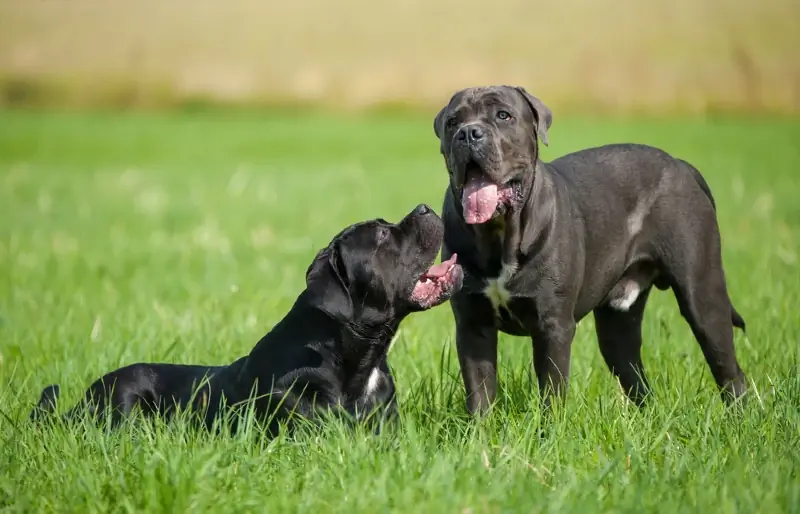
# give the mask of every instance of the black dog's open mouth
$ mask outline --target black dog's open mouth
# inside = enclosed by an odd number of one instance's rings
[[[461,267],[456,263],[457,255],[453,254],[449,259],[438,264],[432,266],[420,276],[415,285],[411,294],[411,301],[423,308],[427,308],[435,306],[449,298],[456,288],[460,287],[461,275]]]
[[[502,207],[513,200],[515,196],[514,184],[510,182],[501,185],[491,180],[475,161],[471,160],[466,164],[465,183],[462,190],[462,204],[465,221],[469,224],[480,224],[489,221],[499,211],[498,207]]]

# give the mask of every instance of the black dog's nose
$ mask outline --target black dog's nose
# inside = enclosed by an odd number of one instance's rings
[[[478,125],[468,125],[459,129],[457,134],[457,138],[462,141],[467,141],[471,143],[478,142],[484,138],[485,134],[482,128]]]
[[[428,214],[431,210],[429,206],[425,204],[420,204],[414,209],[415,214],[419,215],[423,215]]]

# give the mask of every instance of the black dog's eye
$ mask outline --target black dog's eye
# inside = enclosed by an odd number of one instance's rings
[[[386,227],[381,227],[378,232],[378,241],[379,243],[384,241],[388,236],[390,232],[388,228]]]
[[[503,120],[507,120],[513,117],[508,112],[504,110],[501,110],[497,112],[497,115],[498,119]]]
[[[446,126],[447,128],[451,128],[455,126],[457,122],[456,118],[455,117],[451,117],[446,120]]]

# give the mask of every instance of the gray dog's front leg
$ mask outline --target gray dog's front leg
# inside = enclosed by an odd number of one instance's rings
[[[571,316],[556,316],[552,314],[544,314],[540,319],[532,335],[533,353],[534,366],[537,377],[543,408],[548,409],[554,398],[562,399],[566,394],[568,387],[572,341],[575,335],[576,325]]]
[[[456,325],[456,343],[461,372],[465,387],[467,408],[470,414],[482,414],[488,411],[496,396],[497,384],[497,353],[498,331],[494,324],[493,314],[488,300],[478,296],[458,295],[451,300],[451,307],[454,313]]]

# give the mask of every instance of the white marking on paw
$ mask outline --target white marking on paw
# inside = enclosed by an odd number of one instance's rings
[[[483,291],[485,295],[491,302],[496,314],[499,314],[500,307],[507,307],[509,301],[511,296],[506,286],[516,270],[512,267],[504,264],[498,277],[494,279],[488,279],[487,284]]]
[[[381,372],[378,368],[373,368],[373,369],[368,379],[364,392],[364,396],[372,396],[376,391],[380,385],[382,377]]]
[[[624,293],[621,297],[615,298],[609,302],[611,307],[620,311],[627,312],[635,302],[641,292],[639,285],[633,281],[627,281],[624,286]]]

